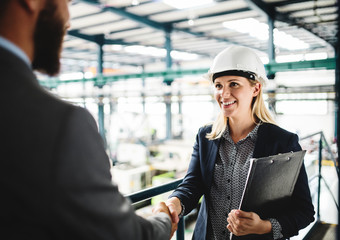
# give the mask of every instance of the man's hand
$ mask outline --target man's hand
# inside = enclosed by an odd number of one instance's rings
[[[172,216],[167,205],[166,206],[165,202],[161,202],[157,204],[152,210],[153,213],[156,214],[162,212],[166,213],[170,217],[172,224],[171,230],[171,234],[170,239],[171,239],[175,231],[177,230],[178,225],[177,223],[179,222],[173,222],[172,220]]]
[[[227,220],[229,224],[227,226],[228,230],[232,233],[237,236],[241,236],[251,234],[264,234],[269,233],[272,229],[272,227],[270,221],[266,220],[262,220],[256,213],[252,212],[247,212],[239,210],[232,210],[228,215],[228,216]]]

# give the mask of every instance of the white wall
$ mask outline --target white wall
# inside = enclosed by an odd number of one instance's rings
[[[298,134],[300,138],[317,132],[323,131],[325,137],[330,144],[334,138],[334,134],[335,122],[334,115],[328,114],[326,115],[280,115],[275,118],[279,126],[287,130]]]

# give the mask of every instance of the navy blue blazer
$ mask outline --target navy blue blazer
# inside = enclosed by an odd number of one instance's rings
[[[194,232],[193,239],[205,239],[207,231],[208,207],[207,200],[209,197],[215,161],[218,153],[220,139],[210,140],[206,139],[206,134],[211,132],[211,125],[205,126],[199,129],[193,149],[191,161],[186,175],[183,181],[171,195],[170,197],[178,197],[185,207],[185,214],[187,214],[196,207],[203,194],[203,197]],[[273,218],[277,219],[281,225],[284,239],[297,235],[299,230],[305,227],[314,221],[314,209],[311,198],[305,166],[302,165],[292,197],[287,201],[278,205],[268,207],[267,211],[259,214],[262,219]],[[253,157],[263,157],[293,151],[300,151],[301,147],[298,142],[298,136],[283,129],[275,125],[267,123],[264,123],[259,126]],[[264,235],[251,235],[240,237],[233,236],[233,239],[272,239],[272,234]]]

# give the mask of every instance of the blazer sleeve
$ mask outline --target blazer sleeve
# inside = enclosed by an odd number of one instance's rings
[[[97,130],[96,124],[90,113],[79,107],[71,107],[65,117],[62,126],[59,126],[60,132],[54,156],[55,160],[51,170],[51,201],[50,212],[53,229],[50,229],[58,239],[94,239],[98,240],[107,239],[141,240],[148,239],[169,239],[171,231],[171,221],[168,215],[161,213],[148,219],[143,218],[135,214],[134,210],[128,199],[121,195],[117,186],[112,183],[109,160],[102,143],[102,140]]]
[[[276,217],[281,225],[282,229],[282,233],[285,239],[298,234],[298,231],[309,225],[310,223],[314,221],[314,208],[312,203],[310,191],[308,183],[308,179],[305,168],[303,163],[296,183],[288,209],[287,209],[277,217]],[[301,147],[298,142],[298,136],[295,134],[291,134],[287,146],[289,151],[300,151]]]
[[[183,180],[183,181],[169,197],[169,198],[174,197],[178,197],[183,205],[185,206],[185,210],[184,214],[187,214],[193,210],[197,205],[204,192],[204,187],[205,183],[204,183],[201,171],[202,158],[201,154],[202,150],[202,145],[201,141],[204,134],[201,127],[196,136],[196,140],[194,144],[191,159],[186,175]]]

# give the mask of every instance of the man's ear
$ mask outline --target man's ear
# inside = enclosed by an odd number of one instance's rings
[[[35,11],[40,11],[40,10],[43,6],[45,1],[43,0],[18,0],[23,8],[32,13],[37,12]]]

